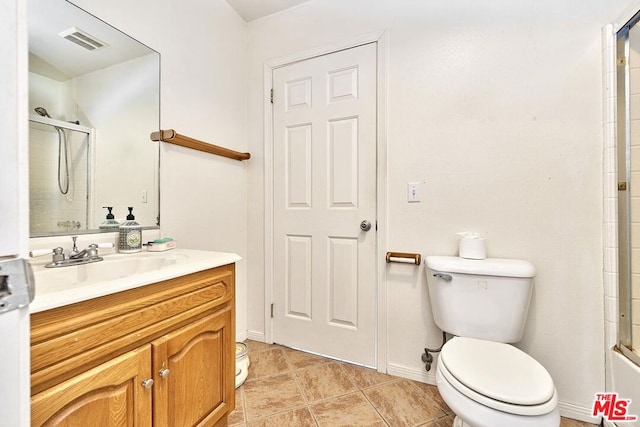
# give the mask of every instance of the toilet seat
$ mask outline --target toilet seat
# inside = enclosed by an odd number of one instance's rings
[[[457,390],[472,400],[491,408],[512,414],[534,416],[549,413],[557,407],[557,393],[550,376],[541,364],[525,353],[512,345],[464,337],[456,337],[446,343],[441,352],[438,367],[445,379]]]

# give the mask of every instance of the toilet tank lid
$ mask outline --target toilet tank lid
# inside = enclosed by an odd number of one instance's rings
[[[512,259],[490,258],[479,260],[462,258],[451,256],[426,256],[424,263],[429,269],[442,272],[470,274],[488,276],[531,278],[536,276],[535,266],[526,260]]]

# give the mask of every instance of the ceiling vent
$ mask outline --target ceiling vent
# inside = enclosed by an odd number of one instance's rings
[[[60,36],[86,49],[91,51],[102,48],[109,45],[101,41],[95,37],[75,27],[73,27],[59,33]]]

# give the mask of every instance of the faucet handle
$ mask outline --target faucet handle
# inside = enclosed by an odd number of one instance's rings
[[[63,252],[63,248],[62,247],[58,247],[53,249],[53,251],[52,262],[57,263],[55,262],[60,262],[65,260],[65,256]]]
[[[85,250],[87,255],[89,258],[93,258],[98,257],[98,245],[96,244],[90,244]]]
[[[98,252],[98,248],[113,248],[115,245],[112,243],[92,243],[85,249],[86,253],[89,258],[96,258],[99,256]]]
[[[53,252],[53,249],[34,249],[36,250],[32,250],[29,252],[29,256],[32,258],[38,257],[50,254]]]

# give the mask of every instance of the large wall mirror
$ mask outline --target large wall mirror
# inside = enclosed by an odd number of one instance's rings
[[[160,57],[158,53],[108,24],[65,0],[28,0],[29,63],[29,129],[30,233],[31,237],[110,231],[101,227],[108,212],[104,207],[111,206],[116,220],[123,220],[128,212],[127,207],[133,207],[136,220],[145,227],[159,227],[159,145],[150,141],[149,134],[159,129],[159,101]]]

